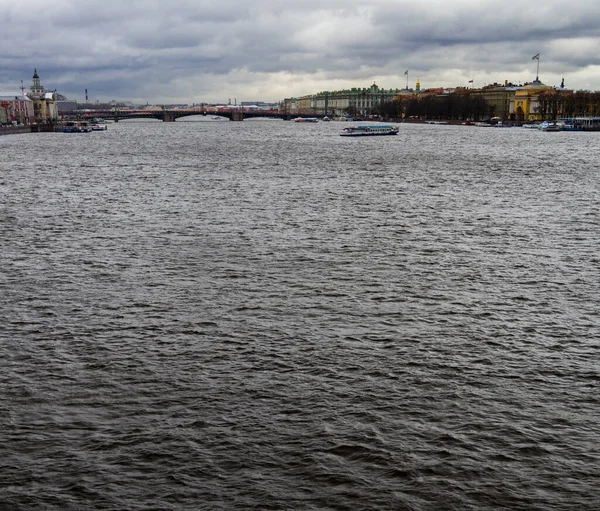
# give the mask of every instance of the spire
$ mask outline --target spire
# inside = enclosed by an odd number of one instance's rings
[[[44,89],[40,82],[39,76],[37,72],[37,69],[34,69],[33,82],[30,88],[30,95],[36,96],[40,96],[44,93]]]

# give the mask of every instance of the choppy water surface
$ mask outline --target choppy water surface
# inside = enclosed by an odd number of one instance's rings
[[[544,133],[520,129],[403,125],[399,136],[352,140],[338,136],[339,122],[308,125],[270,121],[229,122],[117,123],[104,133],[15,135],[0,138],[0,314],[0,508],[8,510],[274,509],[279,510],[600,509],[600,182],[597,161],[600,133]]]

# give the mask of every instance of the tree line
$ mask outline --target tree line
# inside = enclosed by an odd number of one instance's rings
[[[538,105],[538,109],[543,118],[554,119],[561,117],[572,117],[581,116],[596,117],[600,116],[600,92],[582,91],[571,92],[559,91],[547,91],[540,94]]]
[[[417,118],[427,120],[456,120],[460,121],[477,120],[490,117],[490,107],[483,97],[471,94],[464,91],[441,95],[429,94],[401,97],[378,106],[375,113],[387,118]]]

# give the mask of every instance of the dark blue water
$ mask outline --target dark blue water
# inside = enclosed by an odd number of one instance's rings
[[[339,137],[340,123],[299,124],[271,121],[111,124],[108,131],[89,134],[35,134],[0,137],[0,510],[269,510],[596,510],[600,508],[600,192],[597,158],[600,134],[450,126],[402,125],[399,136],[358,139]]]

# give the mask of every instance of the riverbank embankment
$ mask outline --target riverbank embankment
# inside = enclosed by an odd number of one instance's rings
[[[4,135],[34,133],[62,131],[62,125],[58,124],[32,124],[34,125],[22,126],[0,126],[0,136]]]

